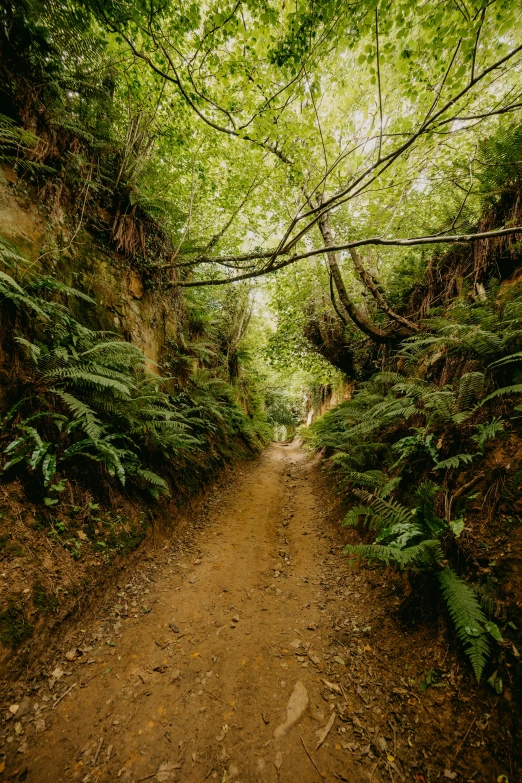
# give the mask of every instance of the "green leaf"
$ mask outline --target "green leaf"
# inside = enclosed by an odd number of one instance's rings
[[[62,492],[66,489],[67,480],[62,478],[59,482],[49,487],[49,491],[53,491],[61,493]]]
[[[457,539],[461,535],[464,529],[465,523],[462,517],[449,523],[452,531]]]
[[[497,642],[502,642],[503,638],[501,633],[497,625],[493,621],[489,621],[484,624],[485,628]]]
[[[44,458],[42,465],[42,471],[44,478],[44,486],[48,487],[55,473],[57,460],[56,455],[47,453]],[[56,485],[50,488],[51,491],[60,485]]]

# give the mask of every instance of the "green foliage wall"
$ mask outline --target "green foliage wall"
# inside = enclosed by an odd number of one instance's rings
[[[482,674],[493,640],[502,640],[500,631],[481,607],[479,597],[484,586],[481,571],[467,564],[466,549],[472,546],[474,519],[484,513],[495,514],[503,500],[490,491],[497,481],[503,487],[510,473],[517,470],[518,460],[513,465],[490,461],[490,455],[510,436],[522,444],[522,331],[522,297],[515,283],[499,295],[496,285],[485,300],[457,299],[449,307],[430,314],[424,331],[404,341],[397,352],[388,357],[386,368],[359,385],[352,398],[324,416],[309,428],[305,436],[313,447],[326,449],[338,483],[354,503],[343,524],[366,531],[367,543],[347,546],[347,553],[409,570],[430,572],[437,578],[451,618],[479,680]],[[511,497],[510,509],[520,501],[519,494]],[[483,506],[473,504],[478,495]]]
[[[4,383],[1,439],[5,456],[2,469],[6,477],[23,471],[32,474],[33,493],[50,506],[58,504],[66,478],[96,473],[96,465],[117,482],[145,489],[154,496],[182,490],[187,476],[195,470],[203,474],[233,454],[235,442],[253,450],[261,447],[267,434],[262,415],[251,401],[252,410],[245,414],[242,403],[251,398],[247,379],[241,389],[231,383],[226,357],[212,341],[188,343],[186,360],[198,362],[198,370],[191,366],[186,378],[164,377],[139,348],[116,333],[96,331],[83,325],[63,302],[79,299],[87,306],[96,304],[91,298],[49,276],[24,276],[21,271],[28,263],[11,243],[2,241],[2,259],[9,272],[0,272],[0,304],[4,333],[3,354],[16,369]],[[226,330],[216,322],[213,333],[226,339]]]

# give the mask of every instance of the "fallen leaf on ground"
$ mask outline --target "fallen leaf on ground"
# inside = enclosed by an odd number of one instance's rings
[[[321,681],[328,689],[337,694],[342,695],[342,690],[340,686],[336,683],[333,683],[328,681],[324,679],[321,679]]]
[[[171,762],[166,762],[161,764],[156,773],[155,777],[157,781],[160,781],[160,783],[166,783],[167,781],[174,780],[175,771],[181,769],[182,764]]]
[[[335,721],[336,714],[334,710],[328,722],[324,728],[319,730],[314,733],[318,736],[318,741],[316,746],[316,750],[320,748],[323,743],[331,730]]]

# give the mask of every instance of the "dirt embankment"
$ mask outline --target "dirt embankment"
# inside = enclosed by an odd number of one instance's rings
[[[338,508],[321,481],[318,465],[295,446],[273,445],[257,460],[238,472],[227,488],[214,492],[183,540],[166,545],[118,586],[95,618],[72,630],[59,655],[43,660],[39,674],[11,686],[2,713],[0,768],[8,780],[49,781],[174,781],[196,783],[206,780],[247,782],[380,781],[517,781],[521,770],[509,692],[500,698],[485,684],[478,688],[456,650],[448,643],[442,622],[405,632],[397,621],[401,585],[384,580],[382,571],[351,567],[342,553]]]

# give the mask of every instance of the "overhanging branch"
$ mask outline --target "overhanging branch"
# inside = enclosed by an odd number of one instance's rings
[[[438,244],[450,244],[475,242],[480,240],[518,234],[522,234],[522,226],[510,228],[505,228],[479,233],[448,236],[429,236],[399,239],[387,239],[379,237],[368,238],[357,240],[344,244],[310,250],[300,254],[296,254],[270,267],[265,267],[232,277],[209,280],[183,281],[172,281],[168,287],[198,287],[212,285],[223,285],[242,280],[260,277],[288,266],[298,261],[328,252],[338,252],[364,246],[372,245],[374,246],[407,247]],[[241,256],[233,256],[218,258],[203,257],[196,259],[194,263],[224,263],[231,264],[244,260],[263,259],[272,257],[274,251],[266,251],[258,254],[254,253]]]

